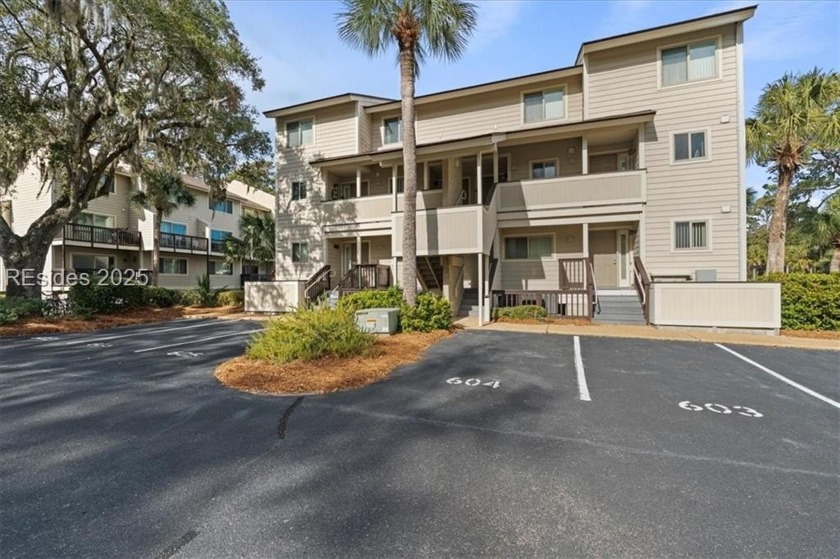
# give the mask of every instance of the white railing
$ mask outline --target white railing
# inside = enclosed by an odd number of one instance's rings
[[[379,195],[365,197],[326,201],[322,205],[325,224],[380,220],[389,218],[392,210],[392,195]]]

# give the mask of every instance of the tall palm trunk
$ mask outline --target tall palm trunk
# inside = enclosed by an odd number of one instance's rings
[[[154,286],[158,286],[159,267],[160,255],[160,248],[161,222],[160,218],[161,212],[160,210],[156,210],[153,216],[153,236],[152,259],[152,265],[151,284]]]
[[[415,88],[415,63],[413,49],[401,48],[399,57],[401,80],[401,102],[403,137],[404,193],[404,198],[403,263],[402,285],[405,303],[414,307],[416,300],[416,276],[417,272],[416,253],[416,208],[417,186],[416,150],[414,92]]]
[[[785,271],[785,257],[786,223],[788,202],[793,175],[793,170],[785,166],[780,166],[779,172],[778,183],[773,212],[770,221],[768,231],[768,238],[767,273],[781,273]]]
[[[840,273],[840,238],[836,238],[834,244],[834,250],[832,258],[829,265],[829,273]]]

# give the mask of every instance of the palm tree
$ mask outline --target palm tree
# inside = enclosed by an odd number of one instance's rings
[[[804,217],[802,225],[803,233],[808,236],[809,240],[818,247],[822,254],[825,249],[833,248],[832,256],[829,266],[829,272],[834,273],[840,272],[840,193],[836,193],[826,200],[822,208],[808,213]]]
[[[225,243],[225,261],[231,265],[236,261],[243,260],[257,263],[270,268],[275,264],[275,220],[273,214],[269,212],[263,213],[247,213],[242,216],[239,223],[240,237],[229,237]]]
[[[413,306],[416,300],[416,202],[417,183],[414,93],[418,66],[429,55],[451,61],[457,60],[465,51],[468,39],[476,27],[476,8],[472,3],[462,0],[343,0],[345,11],[338,14],[339,36],[347,43],[371,56],[385,52],[396,43],[400,71],[401,117],[403,140],[404,196],[403,266],[402,286],[406,303]]]
[[[191,207],[195,205],[196,200],[194,195],[189,191],[179,175],[159,168],[144,170],[143,177],[144,190],[133,191],[129,201],[135,207],[153,212],[153,232],[152,273],[151,284],[157,286],[158,281],[160,254],[160,231],[162,219],[169,215],[179,207],[184,206]]]
[[[792,181],[798,169],[809,162],[814,150],[837,145],[840,140],[840,76],[836,71],[825,72],[816,69],[800,75],[787,74],[777,81],[766,86],[754,111],[755,116],[746,121],[747,154],[749,161],[761,165],[770,165],[770,170],[778,177],[775,201],[768,232],[767,272],[783,272],[785,267],[786,214]]]

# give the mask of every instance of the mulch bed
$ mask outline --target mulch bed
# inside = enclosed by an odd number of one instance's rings
[[[214,374],[219,381],[229,387],[246,392],[266,394],[292,394],[327,393],[357,388],[383,380],[398,366],[417,361],[428,347],[450,335],[449,331],[440,330],[429,333],[402,333],[391,336],[378,337],[373,347],[363,356],[344,358],[328,357],[310,361],[299,361],[283,364],[251,359],[244,356],[230,360],[217,367]]]
[[[182,307],[139,309],[128,311],[115,315],[98,315],[91,319],[85,319],[73,317],[55,319],[37,318],[24,319],[13,324],[0,326],[0,337],[16,337],[52,333],[66,333],[96,331],[121,326],[160,322],[195,316],[209,317],[236,314],[242,312],[242,306],[209,308],[197,307]]]
[[[820,331],[798,330],[788,330],[782,329],[779,333],[783,336],[802,338],[826,339],[833,340],[840,340],[840,331]]]

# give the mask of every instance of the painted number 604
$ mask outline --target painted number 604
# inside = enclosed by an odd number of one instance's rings
[[[452,377],[454,378],[447,379],[446,383],[453,385],[460,385],[462,384],[469,387],[484,386],[494,388],[498,388],[500,383],[498,380],[481,383],[483,382],[479,379],[472,378],[463,380],[459,377]]]

